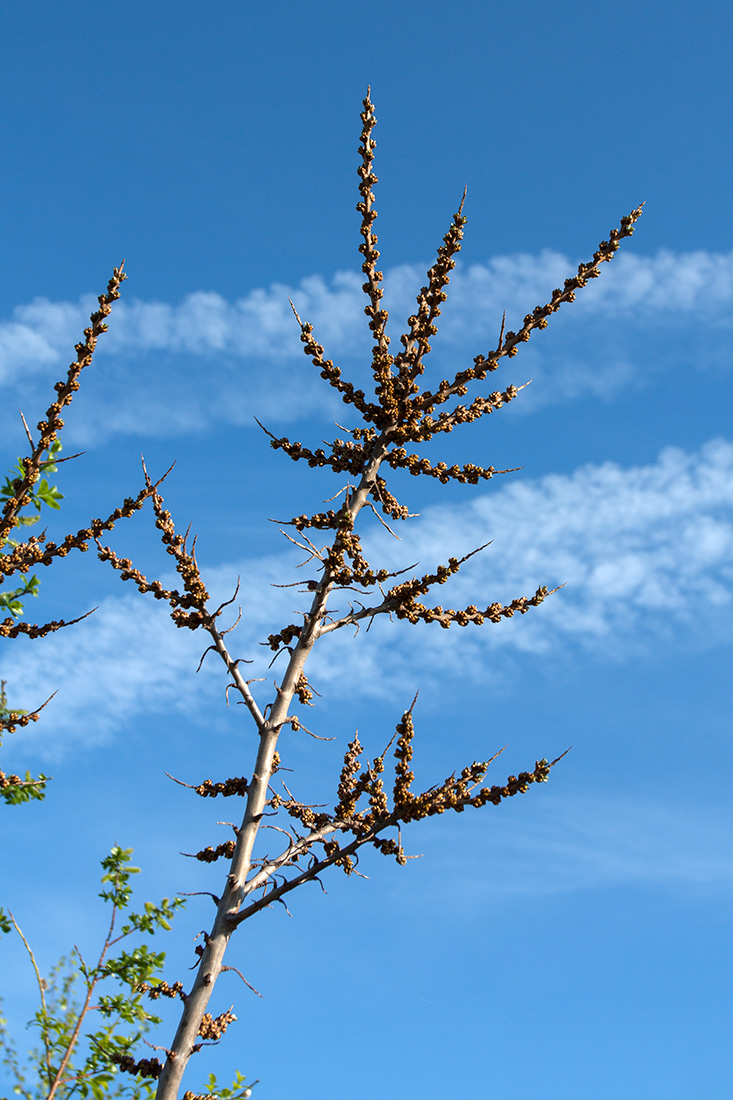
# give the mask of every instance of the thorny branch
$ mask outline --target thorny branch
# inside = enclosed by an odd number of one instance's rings
[[[153,486],[149,484],[134,498],[127,498],[104,519],[93,518],[87,527],[67,535],[58,543],[48,540],[44,531],[23,541],[14,540],[11,536],[16,529],[34,521],[22,513],[32,505],[39,509],[39,498],[48,500],[48,489],[41,475],[57,463],[81,457],[77,454],[58,459],[56,452],[61,448],[58,438],[65,424],[61,413],[72,401],[79,388],[82,372],[91,365],[98,339],[107,329],[106,319],[111,313],[113,303],[119,299],[121,283],[126,279],[123,262],[113,273],[105,292],[98,297],[99,308],[91,314],[89,326],[84,329],[83,340],[75,346],[76,358],[68,367],[66,378],[55,384],[56,397],[36,427],[36,442],[22,411],[21,418],[31,452],[18,460],[19,477],[7,481],[2,491],[4,500],[0,509],[0,586],[17,574],[26,579],[24,587],[9,597],[27,594],[33,589],[27,578],[29,571],[37,566],[48,566],[73,551],[87,552],[91,539],[98,539],[101,534],[113,530],[118,520],[129,517],[139,510],[163,478]],[[4,606],[13,610],[13,615],[0,621],[0,638],[16,638],[22,635],[32,639],[43,637],[88,618],[92,611],[72,619],[35,623],[17,620],[23,609],[15,609],[6,594]],[[28,797],[42,798],[47,778],[30,779],[0,771],[0,791],[6,801],[22,801]],[[38,720],[40,713],[54,695],[30,712],[7,709],[3,682],[0,691],[0,737]]]
[[[200,1037],[224,1031],[228,1015],[213,1020],[207,1010],[233,931],[245,920],[305,882],[316,880],[331,865],[353,873],[359,848],[366,844],[405,863],[399,827],[425,817],[500,802],[546,780],[555,762],[538,761],[532,771],[509,777],[504,785],[481,786],[491,761],[475,762],[422,793],[412,793],[412,706],[396,729],[395,768],[391,807],[383,779],[385,752],[363,768],[358,737],[347,748],[333,813],[272,792],[271,781],[281,762],[277,748],[282,727],[303,728],[291,711],[294,701],[312,706],[313,692],[304,673],[308,657],[322,635],[386,612],[410,624],[438,622],[442,628],[499,621],[538,606],[551,594],[544,585],[504,606],[497,602],[457,610],[424,604],[418,599],[453,576],[466,559],[452,558],[433,572],[409,578],[384,591],[383,584],[397,574],[368,564],[354,526],[364,506],[404,522],[411,513],[390,491],[380,469],[407,469],[411,475],[475,485],[500,473],[493,466],[437,464],[405,450],[405,443],[426,444],[436,435],[496,412],[517,398],[521,388],[514,385],[434,413],[495,371],[503,358],[513,358],[535,330],[545,328],[551,316],[593,278],[632,232],[643,208],[633,210],[565,284],[526,316],[517,333],[501,327],[497,347],[431,390],[419,386],[463,235],[465,193],[429,271],[396,356],[389,351],[374,222],[374,109],[368,92],[363,102],[358,201],[367,318],[373,341],[371,360],[375,400],[370,400],[341,374],[292,305],[305,352],[325,380],[361,417],[361,424],[348,430],[351,440],[336,439],[317,449],[269,433],[271,446],[297,461],[349,476],[341,507],[288,520],[301,535],[307,529],[327,532],[330,541],[321,549],[308,540],[305,547],[317,573],[304,584],[312,599],[299,624],[288,624],[269,637],[268,645],[288,663],[270,703],[261,711],[228,648],[217,622],[224,605],[211,612],[193,545],[177,534],[162,497],[145,472],[146,494],[150,497],[163,544],[174,559],[182,587],[165,589],[98,541],[99,555],[142,591],[167,602],[176,627],[205,630],[254,721],[258,737],[255,762],[250,778],[201,783],[193,788],[202,797],[238,795],[246,800],[241,822],[228,842],[202,849],[196,857],[207,862],[227,857],[230,864],[211,930],[204,937],[191,989],[184,994],[180,1022],[163,1066],[156,1058],[122,1066],[131,1072],[158,1078],[157,1100],[175,1100],[189,1057],[201,1047]],[[280,811],[292,819],[287,848],[274,858],[253,858],[253,848],[265,816]],[[333,593],[378,588],[383,599],[337,618],[328,610]],[[381,834],[397,828],[397,840]]]

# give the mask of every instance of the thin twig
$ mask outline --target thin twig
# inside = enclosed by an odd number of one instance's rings
[[[48,1013],[45,996],[46,984],[40,973],[34,954],[26,938],[10,910],[8,915],[28,954],[35,974],[40,994],[44,1020],[41,1030],[46,1054],[46,1063],[49,1087],[53,1083],[53,1072],[51,1066],[51,1053],[48,1035]]]

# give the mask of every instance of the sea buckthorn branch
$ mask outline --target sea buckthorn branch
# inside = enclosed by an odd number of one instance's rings
[[[303,344],[305,354],[310,357],[313,364],[319,368],[321,376],[335,389],[341,394],[344,403],[353,405],[367,421],[374,421],[382,414],[379,406],[367,401],[363,390],[356,390],[352,383],[343,380],[340,368],[334,365],[333,361],[324,359],[324,348],[313,338],[313,326],[302,321],[292,301],[290,301],[291,308],[300,327],[301,331],[300,339]]]
[[[564,304],[575,300],[576,292],[586,286],[589,280],[599,277],[601,263],[610,262],[623,239],[633,235],[635,222],[642,216],[643,203],[621,219],[619,227],[611,229],[608,241],[602,241],[593,255],[592,261],[580,264],[576,275],[565,280],[563,289],[555,288],[547,305],[535,307],[532,313],[526,315],[518,332],[508,331],[502,334],[497,348],[486,356],[480,355],[475,358],[474,367],[459,373],[452,382],[443,381],[436,392],[427,391],[413,399],[413,409],[416,414],[427,413],[453,396],[463,395],[469,382],[483,379],[486,373],[497,369],[499,358],[506,357],[512,358],[517,354],[519,344],[527,342],[535,329],[543,329],[547,327],[549,317]]]
[[[517,468],[498,470],[492,466],[486,468],[469,463],[463,466],[456,465],[448,466],[445,462],[440,462],[433,466],[428,459],[423,458],[416,454],[408,455],[404,448],[397,448],[389,453],[386,460],[392,468],[405,468],[413,476],[423,475],[433,477],[445,485],[450,479],[465,484],[478,484],[480,480],[489,480],[497,474],[516,472]]]
[[[217,628],[216,621],[229,600],[213,611],[207,607],[209,595],[201,576],[195,553],[195,539],[190,551],[187,547],[187,536],[177,535],[170,512],[165,509],[163,497],[157,491],[170,469],[156,483],[152,482],[143,463],[146,485],[144,493],[151,497],[156,518],[156,525],[161,533],[161,539],[168,553],[175,557],[176,569],[184,583],[185,592],[181,593],[176,589],[165,589],[159,580],[148,581],[144,574],[135,568],[129,559],[119,557],[110,547],[104,546],[97,539],[98,557],[107,562],[121,575],[121,580],[132,580],[142,594],[151,593],[155,599],[164,599],[171,607],[171,617],[177,626],[195,630],[203,627],[212,637],[212,648],[219,654],[233,680],[235,689],[239,692],[259,729],[264,725],[264,718],[239,667],[239,661],[232,658],[224,640],[225,632]]]
[[[292,642],[300,637],[302,633],[302,627],[296,624],[289,624],[277,633],[269,635],[266,643],[273,651],[278,652],[283,648],[288,648]]]
[[[268,804],[275,810],[282,808],[288,816],[297,821],[308,830],[318,829],[331,824],[332,818],[328,813],[316,812],[314,806],[297,801],[289,791],[287,787],[283,784],[288,794],[287,799],[276,793],[269,799]],[[269,861],[266,857],[262,862],[266,865]],[[297,837],[298,841],[302,841],[303,837]]]
[[[357,442],[337,439],[327,444],[331,451],[330,463],[333,467],[335,472],[348,472],[355,476],[359,476],[363,473],[369,453],[368,448]]]
[[[469,605],[464,609],[444,608],[440,605],[428,607],[411,597],[397,596],[391,599],[386,599],[378,606],[352,611],[340,618],[325,625],[321,633],[326,633],[345,626],[350,626],[384,613],[393,614],[399,619],[405,619],[413,625],[419,621],[437,622],[446,630],[450,625],[467,626],[470,622],[480,627],[486,620],[496,624],[503,618],[511,618],[515,613],[526,614],[530,607],[537,607],[550,595],[555,593],[560,587],[550,590],[545,586],[540,586],[532,597],[518,597],[506,605],[496,602],[481,610],[474,605]]]
[[[247,896],[265,887],[263,894],[232,917],[237,926],[307,881],[315,881],[329,866],[340,866],[347,875],[355,871],[353,858],[362,846],[369,843],[384,855],[393,855],[403,866],[407,859],[399,839],[383,838],[380,834],[386,830],[452,810],[459,813],[469,806],[478,808],[489,803],[497,806],[506,799],[527,791],[533,783],[546,782],[552,768],[558,761],[537,760],[533,771],[510,775],[505,784],[479,787],[498,753],[488,761],[474,762],[421,794],[412,794],[413,773],[410,769],[414,728],[412,717],[415,699],[396,728],[395,771],[392,809],[388,805],[381,776],[384,766],[384,753],[358,774],[361,746],[357,736],[347,749],[338,789],[339,800],[334,814],[308,814],[308,807],[291,799],[270,801],[273,806],[281,805],[292,815],[313,828],[308,834],[290,842],[285,850],[254,873],[247,883]],[[321,845],[326,853],[322,859],[311,855],[309,866],[279,885],[266,887],[287,868],[294,868],[302,857],[309,855],[314,845]],[[370,810],[357,812],[356,803],[366,793]],[[343,846],[334,837],[338,832],[350,834],[355,838]]]
[[[101,561],[107,561],[116,571],[120,572],[122,581],[133,580],[141,593],[152,593],[155,599],[164,599],[174,608],[182,607],[187,608],[196,606],[191,595],[182,594],[175,589],[165,589],[160,581],[148,581],[144,574],[134,568],[130,559],[119,557],[110,547],[104,546],[97,539],[98,551],[98,556]]]
[[[387,488],[387,484],[384,478],[377,476],[374,486],[370,489],[370,494],[374,500],[378,503],[383,513],[395,519],[405,520],[410,517],[409,507],[400,503]]]
[[[231,859],[234,853],[235,847],[235,842],[231,840],[219,844],[216,848],[209,846],[195,854],[194,858],[200,861],[208,863],[214,862],[223,857]]]
[[[551,592],[544,586],[537,589],[533,597],[519,597],[507,605],[494,603],[481,612],[473,604],[463,610],[445,609],[441,606],[430,608],[417,601],[417,596],[427,594],[434,585],[444,583],[457,572],[463,563],[487,547],[487,543],[459,559],[451,557],[447,565],[439,566],[435,572],[418,577],[413,577],[388,590],[380,604],[372,607],[364,607],[325,624],[321,630],[324,634],[381,614],[393,614],[399,619],[405,619],[413,625],[420,620],[428,622],[438,621],[445,629],[453,623],[464,627],[470,622],[480,625],[486,620],[497,623],[503,618],[511,618],[518,610],[522,615],[532,606],[538,606]]]
[[[333,864],[352,874],[359,847],[368,844],[404,863],[399,826],[449,810],[495,804],[546,780],[553,765],[544,760],[502,785],[481,786],[491,761],[475,762],[426,791],[412,791],[412,707],[396,729],[396,760],[391,803],[384,779],[384,753],[362,768],[358,737],[349,744],[339,780],[335,812],[328,813],[297,799],[285,787],[285,797],[272,791],[271,780],[279,764],[278,743],[283,727],[303,728],[291,704],[312,702],[303,669],[316,643],[326,633],[385,611],[410,622],[437,621],[443,627],[501,620],[535,607],[550,594],[545,586],[506,605],[494,603],[482,610],[472,605],[461,610],[425,605],[418,598],[456,572],[465,559],[452,558],[434,572],[389,587],[381,603],[337,618],[328,605],[334,591],[380,584],[393,574],[372,568],[366,560],[354,525],[365,504],[395,519],[408,519],[409,508],[395,499],[380,471],[383,465],[436,478],[475,484],[499,472],[492,466],[430,462],[408,454],[403,444],[427,442],[433,435],[479,418],[515,400],[519,390],[514,385],[433,415],[448,399],[464,397],[471,383],[482,381],[539,327],[610,259],[622,238],[630,235],[641,208],[631,214],[574,277],[552,295],[550,303],[528,314],[519,333],[501,331],[497,349],[488,356],[477,356],[472,366],[421,395],[418,384],[465,227],[462,202],[420,292],[397,358],[389,354],[374,224],[374,111],[368,92],[362,115],[360,182],[361,247],[369,326],[374,340],[371,364],[378,404],[373,404],[345,380],[294,310],[304,349],[329,385],[360,412],[363,423],[319,449],[265,431],[275,449],[314,468],[328,468],[351,479],[342,508],[291,519],[319,573],[304,586],[312,598],[300,624],[289,624],[268,638],[269,645],[284,658],[285,671],[270,703],[260,712],[236,662],[230,656],[216,621],[221,609],[210,613],[194,552],[176,532],[159,493],[151,493],[157,528],[183,582],[185,592],[156,589],[125,560],[106,559],[145,591],[169,600],[176,625],[206,629],[257,726],[258,741],[255,764],[246,786],[244,813],[233,840],[203,849],[196,856],[206,862],[232,857],[210,932],[204,935],[191,987],[186,993],[180,1021],[159,1077],[157,1100],[175,1100],[189,1058],[200,1048],[201,1029],[210,1018],[208,1003],[223,966],[230,936],[243,920]],[[254,856],[254,846],[266,815],[276,811],[290,818],[287,849],[274,859]],[[332,532],[329,545],[320,550],[303,533],[310,528]],[[397,839],[381,835],[390,828],[398,829]],[[310,866],[296,871],[297,862],[308,858]],[[261,889],[264,895],[253,902],[252,893]],[[323,857],[312,850],[320,844]]]
[[[128,498],[105,519],[91,519],[89,526],[65,537],[61,543],[46,541],[45,534],[31,537],[26,543],[17,543],[11,552],[0,555],[0,583],[7,577],[16,572],[24,573],[39,565],[50,566],[55,559],[67,556],[70,551],[75,549],[85,553],[88,549],[90,541],[97,539],[101,533],[112,530],[119,519],[129,517],[141,508],[151,494],[151,489],[146,486],[135,498]]]
[[[421,288],[417,298],[418,313],[408,319],[409,331],[400,338],[404,348],[394,360],[400,375],[400,395],[402,399],[418,392],[415,380],[425,370],[423,360],[431,349],[429,338],[437,334],[435,322],[441,313],[440,305],[446,301],[447,295],[444,289],[449,283],[449,275],[455,266],[454,256],[460,252],[464,226],[467,220],[462,214],[466,193],[465,189],[458,211],[454,214],[451,226],[438,250],[436,263],[427,271],[428,285]]]
[[[368,324],[374,338],[372,357],[372,370],[377,385],[376,392],[380,403],[378,410],[370,409],[370,415],[367,419],[372,420],[380,427],[384,427],[385,417],[393,414],[392,399],[394,379],[392,371],[393,358],[389,353],[389,338],[384,331],[389,314],[381,308],[383,274],[376,266],[380,254],[377,248],[378,238],[373,231],[373,224],[378,215],[373,206],[375,196],[372,189],[379,180],[374,172],[374,152],[377,144],[371,135],[377,120],[368,87],[361,115],[362,127],[359,149],[362,161],[357,170],[360,180],[359,186],[360,200],[355,208],[361,215],[360,235],[364,238],[358,249],[363,256],[362,270],[367,279],[362,288],[370,300],[364,311],[369,318]]]
[[[368,461],[368,450],[358,443],[339,440],[327,445],[331,451],[329,455],[321,448],[314,451],[304,446],[299,441],[293,442],[286,437],[278,438],[260,423],[255,416],[256,421],[271,439],[270,446],[276,450],[281,449],[294,461],[305,460],[311,468],[330,466],[336,472],[346,472],[356,476],[363,473]]]
[[[75,346],[77,357],[68,368],[66,380],[57,382],[54,388],[58,397],[48,408],[45,419],[40,421],[37,426],[39,437],[30,454],[19,462],[23,470],[22,476],[12,482],[13,493],[5,502],[0,513],[0,547],[16,525],[17,516],[31,501],[33,487],[39,479],[43,470],[46,457],[64,424],[61,414],[64,407],[71,403],[74,394],[79,388],[79,378],[84,368],[91,364],[98,338],[108,327],[104,320],[111,314],[112,303],[121,297],[119,289],[126,276],[123,271],[124,261],[119,267],[115,268],[105,293],[98,297],[99,307],[90,317],[90,326],[84,329],[84,340]]]
[[[0,637],[13,638],[24,635],[30,638],[42,637],[68,626],[78,623],[91,615],[95,609],[93,609],[83,615],[71,620],[56,620],[43,624],[34,624],[23,622],[16,622],[8,618],[0,622]]]
[[[285,525],[291,525],[301,532],[308,528],[312,528],[320,530],[337,529],[343,521],[346,509],[343,507],[339,510],[330,510],[324,513],[316,513],[311,516],[304,514],[293,518],[287,521],[276,521],[281,522]]]
[[[141,1059],[137,1061],[129,1054],[124,1054],[114,1053],[111,1057],[112,1062],[116,1064],[120,1071],[143,1078],[158,1079],[162,1071],[162,1066],[160,1060],[155,1057],[147,1059]]]
[[[232,1010],[233,1006],[230,1009],[214,1018],[211,1014],[205,1012],[199,1030],[199,1034],[204,1040],[213,1041],[218,1041],[224,1033],[229,1025],[237,1019]]]
[[[313,706],[313,696],[319,694],[312,686],[305,675],[302,671],[301,674],[295,686],[295,692],[300,703],[305,706]]]
[[[334,811],[336,818],[347,819],[352,817],[358,800],[365,789],[365,782],[364,773],[360,773],[360,762],[363,749],[357,733],[354,738],[348,745],[338,783],[337,794],[338,801]]]
[[[450,413],[443,412],[435,419],[426,413],[420,421],[420,438],[425,441],[431,439],[434,434],[440,432],[450,432],[455,426],[465,423],[469,423],[501,408],[516,398],[519,392],[525,388],[529,383],[517,387],[510,384],[505,391],[495,391],[487,397],[478,396],[467,406],[461,405],[455,406]]]
[[[151,494],[153,508],[156,516],[156,526],[161,533],[161,539],[168,553],[174,557],[176,570],[182,579],[188,600],[187,605],[195,609],[188,614],[175,608],[171,616],[179,627],[185,626],[194,629],[216,617],[219,612],[214,612],[212,618],[206,607],[209,595],[201,577],[195,553],[195,537],[190,552],[187,547],[187,536],[177,536],[170,512],[165,509],[162,496],[153,490]],[[147,484],[152,490],[152,484],[143,462],[144,475]]]
[[[162,981],[152,986],[145,982],[140,983],[137,987],[137,991],[146,994],[150,999],[155,1000],[162,996],[169,998],[179,997],[183,1000],[185,996],[182,983],[178,981],[171,986],[166,981]]]
[[[401,720],[396,727],[397,745],[395,751],[395,776],[393,790],[393,801],[395,808],[411,805],[415,797],[411,794],[411,786],[415,777],[409,766],[413,756],[412,743],[415,731],[412,717],[412,713],[417,700],[417,693],[409,709],[404,712]],[[347,758],[349,754],[347,749]]]
[[[248,787],[248,780],[244,777],[231,777],[224,781],[216,782],[206,779],[199,785],[192,788],[200,797],[216,797],[221,794],[224,797],[243,796],[247,793]]]
[[[30,570],[40,565],[47,566],[75,550],[86,552],[91,539],[97,539],[103,532],[112,530],[119,519],[129,517],[141,508],[151,491],[148,485],[134,498],[128,498],[105,519],[93,519],[87,527],[67,536],[59,543],[47,539],[45,532],[21,542],[10,537],[14,529],[31,525],[39,517],[22,514],[30,507],[40,514],[42,504],[58,509],[62,494],[46,481],[45,474],[56,470],[57,464],[80,456],[57,457],[62,447],[58,437],[64,426],[61,414],[79,388],[82,371],[91,364],[99,336],[107,330],[106,318],[110,315],[113,303],[120,297],[120,287],[125,278],[123,264],[114,269],[105,293],[98,297],[99,309],[92,313],[82,341],[75,346],[76,358],[68,367],[66,379],[55,384],[56,397],[37,426],[38,435],[36,443],[22,413],[21,417],[31,450],[27,457],[18,459],[16,478],[8,477],[0,492],[0,586],[17,573],[24,578],[22,587],[3,594],[0,606],[11,612],[11,616],[0,621],[0,638],[16,638],[22,634],[31,638],[38,638],[79,622],[87,616],[41,623],[16,622],[24,611],[19,599],[26,595],[36,595],[39,581],[35,575],[28,576]],[[43,799],[46,781],[45,775],[33,780],[27,772],[25,781],[6,776],[1,792],[6,802],[19,802],[32,798]],[[0,706],[0,732],[10,732],[37,719],[45,704],[29,713],[6,709],[4,689]]]
[[[7,707],[6,681],[2,680],[0,684],[0,744],[2,732],[12,733],[19,727],[24,728],[32,722],[38,721],[41,712],[48,704],[53,697],[54,693],[42,704],[33,711],[17,710]]]
[[[129,559],[119,557],[110,547],[104,546],[96,539],[99,559],[107,562],[120,573],[122,580],[133,580],[141,594],[152,593],[155,599],[165,599],[172,608],[171,617],[178,627],[187,627],[192,630],[207,624],[212,618],[206,606],[209,595],[201,578],[195,554],[195,540],[190,552],[187,547],[187,537],[177,535],[170,513],[164,509],[164,500],[157,490],[163,478],[153,485],[143,461],[143,468],[146,485],[145,494],[151,498],[156,518],[156,525],[161,533],[161,540],[166,547],[167,552],[175,558],[176,568],[184,583],[185,592],[181,593],[176,589],[165,589],[158,580],[149,582],[143,573],[135,568]]]

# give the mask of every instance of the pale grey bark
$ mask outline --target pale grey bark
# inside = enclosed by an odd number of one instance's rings
[[[158,1083],[156,1100],[176,1100],[187,1064],[197,1044],[200,1026],[224,963],[224,958],[231,936],[240,922],[239,916],[244,900],[287,860],[274,861],[268,875],[263,868],[248,884],[253,850],[266,806],[273,769],[273,759],[282,727],[288,722],[293,695],[309,655],[323,630],[328,601],[333,587],[330,571],[326,568],[316,591],[301,634],[293,648],[283,680],[265,717],[260,711],[243,676],[229,654],[222,634],[214,624],[209,629],[216,650],[221,656],[258,728],[259,747],[242,820],[224,891],[218,904],[215,920],[205,943],[192,988],[186,996],[179,1024]],[[354,521],[366,503],[388,446],[384,431],[374,444],[371,459],[357,487],[351,494],[348,507]],[[354,842],[354,849],[365,841]],[[323,867],[334,861],[324,860]]]

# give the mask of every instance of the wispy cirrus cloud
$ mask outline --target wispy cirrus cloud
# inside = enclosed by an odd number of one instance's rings
[[[288,298],[292,298],[302,317],[313,324],[318,341],[350,371],[369,348],[360,275],[341,271],[328,280],[315,275],[294,286],[275,284],[231,301],[214,292],[195,291],[178,303],[122,301],[116,305],[84,398],[88,410],[76,415],[74,429],[81,437],[93,435],[95,422],[103,422],[106,433],[186,432],[220,423],[251,423],[253,413],[283,423],[318,414],[330,419],[340,407],[303,356]],[[689,329],[691,366],[724,365],[723,334],[730,330],[733,299],[733,254],[660,252],[652,258],[622,252],[551,324],[562,336],[562,348],[545,334],[537,334],[510,369],[513,381],[536,379],[524,402],[526,409],[552,400],[610,396],[624,386],[642,386],[655,371],[639,340],[657,340],[660,360],[677,353],[679,333]],[[526,312],[549,297],[577,265],[559,253],[546,251],[534,256],[520,254],[496,258],[483,264],[461,265],[454,273],[435,348],[446,372],[495,344],[502,311],[507,310],[507,326],[517,328]],[[38,299],[15,308],[11,317],[0,324],[0,386],[34,397],[66,364],[97,300],[91,295],[75,303]],[[387,272],[385,301],[392,314],[394,341],[414,306],[414,296],[426,276],[418,265],[403,265]]]
[[[331,659],[321,651],[324,679],[357,677],[381,692],[389,683],[414,682],[416,669],[424,670],[426,679],[441,670],[480,680],[488,666],[523,652],[557,660],[569,652],[593,653],[605,659],[622,660],[663,644],[712,645],[731,638],[730,612],[733,601],[733,443],[715,439],[693,454],[674,447],[665,449],[653,465],[625,468],[615,462],[581,467],[573,473],[517,482],[477,496],[468,504],[431,507],[402,530],[399,544],[381,532],[365,540],[367,560],[396,570],[419,560],[418,574],[490,540],[492,545],[464,565],[460,573],[426,599],[453,608],[511,602],[514,597],[533,594],[539,585],[564,587],[538,607],[499,623],[446,630],[421,624],[414,628],[378,622],[358,647],[336,633]]]
[[[733,443],[715,439],[693,454],[670,447],[651,465],[627,468],[611,463],[508,485],[477,496],[469,505],[430,508],[402,529],[399,543],[375,525],[363,542],[372,564],[397,569],[419,562],[418,574],[489,539],[492,544],[427,599],[447,607],[480,606],[533,593],[540,584],[566,586],[526,615],[481,627],[450,628],[378,621],[354,641],[351,630],[336,631],[319,645],[309,665],[314,682],[331,694],[369,695],[404,694],[405,686],[428,686],[438,672],[481,681],[487,667],[510,667],[517,656],[563,659],[564,655],[591,653],[604,660],[643,659],[645,647],[712,645],[729,640],[733,591]],[[223,690],[223,678],[211,665],[192,677],[205,640],[174,629],[163,607],[128,594],[105,600],[93,617],[76,627],[26,645],[6,645],[2,676],[24,686],[25,698],[40,700],[60,684],[63,689],[53,703],[53,724],[41,723],[28,735],[49,752],[78,741],[95,742],[110,737],[137,714],[183,709],[190,714]],[[288,554],[204,566],[207,585],[217,601],[230,598],[238,573],[243,579],[240,597],[245,615],[233,638],[237,654],[254,660],[250,675],[267,677],[271,651],[258,643],[298,616],[308,599],[292,588],[271,588],[300,578],[297,555]]]
[[[15,702],[21,684],[23,704],[30,709],[57,692],[37,722],[17,731],[12,740],[23,741],[45,760],[63,757],[72,746],[83,748],[106,743],[116,732],[145,713],[194,714],[212,692],[211,668],[204,668],[197,679],[193,675],[204,646],[187,631],[176,630],[163,607],[130,593],[105,599],[86,621],[29,644],[22,638],[11,644],[6,642],[3,657],[3,677],[12,687]]]
[[[671,890],[709,899],[712,894],[730,893],[733,886],[733,858],[730,851],[730,815],[698,805],[673,806],[645,797],[643,801],[627,796],[602,794],[557,798],[548,790],[539,792],[521,805],[521,812],[506,812],[514,807],[503,807],[489,823],[483,820],[454,822],[447,814],[421,835],[420,850],[426,852],[431,880],[438,876],[453,898],[470,907],[486,905],[511,895],[534,896],[599,889]],[[471,850],[471,858],[461,862],[460,874],[456,873],[455,844],[463,851]],[[409,852],[410,834],[405,834]],[[410,884],[413,895],[417,884]]]

